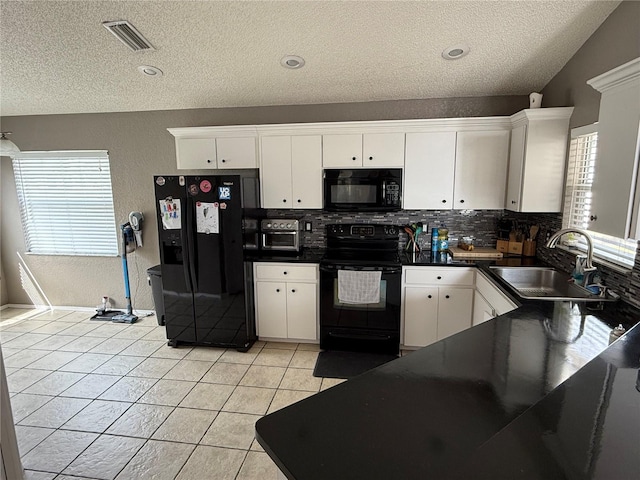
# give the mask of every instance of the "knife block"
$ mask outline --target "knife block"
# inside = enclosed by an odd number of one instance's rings
[[[498,239],[496,245],[496,249],[500,252],[504,253],[508,253],[509,251],[509,247],[508,249],[509,244],[508,240],[500,239]]]
[[[536,255],[536,242],[532,240],[525,240],[523,246],[522,252],[523,256],[530,257],[532,257]]]
[[[514,255],[522,255],[523,253],[523,242],[512,241],[508,241],[508,253]]]

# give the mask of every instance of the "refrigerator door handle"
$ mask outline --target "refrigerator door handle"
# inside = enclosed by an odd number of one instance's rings
[[[181,232],[183,247],[182,251],[183,257],[183,262],[182,262],[186,288],[189,293],[193,292],[189,265],[191,256],[189,252],[191,247],[188,236],[188,229],[185,223],[184,218],[188,216],[184,214],[189,212],[183,212],[183,219],[181,222]],[[184,203],[188,204],[188,200]]]
[[[195,214],[193,201],[191,198],[187,198],[186,226],[187,240],[189,247],[188,266],[190,274],[192,287],[194,292],[198,291],[196,269],[196,261],[195,257],[197,249],[194,234],[194,224],[193,219]]]

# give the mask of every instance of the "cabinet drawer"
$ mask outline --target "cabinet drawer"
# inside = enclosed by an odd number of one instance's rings
[[[405,284],[440,285],[474,286],[474,269],[461,267],[440,268],[422,267],[417,268],[409,268],[405,269]]]
[[[318,266],[314,264],[286,264],[268,263],[257,263],[255,271],[256,273],[256,280],[294,281],[317,281],[317,276]]]

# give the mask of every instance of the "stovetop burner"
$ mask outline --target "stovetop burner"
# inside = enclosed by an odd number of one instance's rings
[[[351,224],[332,224],[327,226],[327,249],[321,263],[326,265],[331,264],[373,266],[400,266],[401,262],[398,251],[399,239],[399,230],[397,226],[391,225]]]

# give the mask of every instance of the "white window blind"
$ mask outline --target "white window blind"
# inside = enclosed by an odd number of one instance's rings
[[[592,204],[592,189],[595,167],[597,160],[597,148],[598,140],[597,125],[573,130],[569,154],[568,166],[563,217],[563,228],[572,227],[587,230],[591,224],[590,220]],[[630,267],[634,266],[637,242],[633,240],[626,240],[590,231],[594,246],[594,255],[608,261]],[[577,236],[578,243],[577,248],[586,252],[586,242],[581,236]]]
[[[83,255],[110,256],[118,254],[118,244],[114,212],[108,152],[104,151],[56,151],[52,152],[22,152],[13,159],[13,166],[27,251],[36,254]]]

